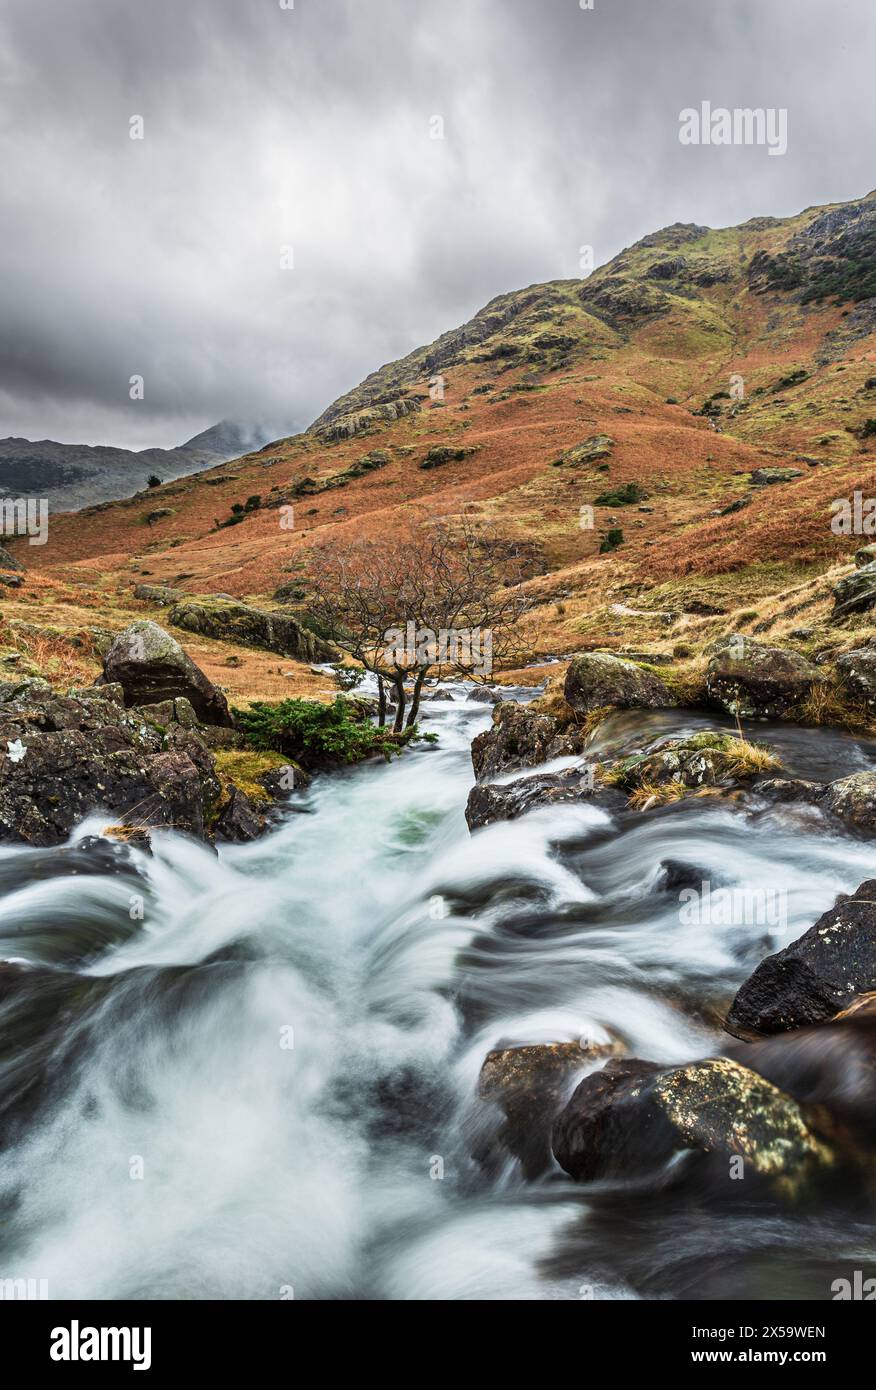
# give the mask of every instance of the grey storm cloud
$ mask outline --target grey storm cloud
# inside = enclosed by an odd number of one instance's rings
[[[51,7],[6,0],[0,27],[0,433],[140,447],[173,444],[223,416],[261,422],[278,435],[305,426],[332,398],[378,366],[465,320],[493,295],[541,280],[579,275],[579,247],[592,244],[598,264],[649,231],[676,220],[722,225],[862,195],[875,183],[871,168],[876,119],[871,98],[876,10],[871,0],[595,0],[591,10],[572,0],[293,0],[91,0]],[[775,159],[762,147],[681,146],[678,137],[680,111],[708,99],[714,106],[787,108],[788,151]],[[145,400],[129,400],[129,377],[145,379]],[[133,116],[142,116],[144,139],[129,138]]]

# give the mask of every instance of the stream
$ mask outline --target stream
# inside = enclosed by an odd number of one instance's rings
[[[29,967],[0,1003],[0,1277],[47,1279],[50,1298],[486,1300],[822,1297],[838,1263],[876,1257],[873,1223],[842,1205],[792,1211],[649,1184],[575,1184],[558,1169],[527,1182],[511,1157],[478,1160],[493,1121],[475,1092],[486,1052],[510,1044],[620,1038],[630,1054],[668,1063],[711,1055],[728,1043],[719,1021],[735,991],[763,956],[797,937],[843,892],[876,874],[874,847],[827,829],[806,806],[747,807],[713,798],[613,818],[597,806],[560,804],[469,834],[463,814],[472,779],[470,739],[490,724],[490,709],[453,684],[454,702],[425,701],[425,728],[440,735],[388,765],[372,763],[314,782],[263,840],[213,851],[172,832],[153,832],[153,856],[134,850],[117,872],[71,872],[77,846],[107,819],[91,817],[66,850],[0,849],[0,959]],[[684,863],[713,885],[781,892],[781,921],[686,922],[665,882],[665,862]],[[835,778],[875,764],[876,747],[843,734],[781,726],[758,728],[791,775]],[[683,712],[619,714],[600,728],[593,752],[625,752],[648,737],[716,724]]]

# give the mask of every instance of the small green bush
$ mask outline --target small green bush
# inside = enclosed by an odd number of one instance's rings
[[[594,505],[608,507],[618,507],[633,504],[644,500],[648,495],[647,491],[637,482],[629,482],[617,488],[601,493],[595,499]]]
[[[352,708],[350,702],[340,697],[329,705],[292,697],[279,702],[254,702],[248,710],[235,710],[236,720],[251,747],[261,750],[275,750],[305,766],[323,762],[354,763],[378,753],[389,759],[400,751],[411,736],[410,732],[397,734],[376,727]]]
[[[611,528],[602,541],[599,548],[599,553],[607,553],[614,550],[623,544],[624,538],[623,532],[621,528]]]

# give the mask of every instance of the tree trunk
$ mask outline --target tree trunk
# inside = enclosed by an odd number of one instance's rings
[[[395,687],[397,704],[393,732],[398,733],[403,731],[406,700],[404,685],[404,673],[398,672],[394,677],[393,682]]]
[[[425,677],[427,668],[423,666],[418,672],[415,682],[414,687],[411,706],[406,723],[406,728],[411,729],[416,722],[420,703],[422,685]]]
[[[378,674],[377,678],[378,692],[378,727],[383,728],[386,722],[387,706],[386,689],[382,675]]]

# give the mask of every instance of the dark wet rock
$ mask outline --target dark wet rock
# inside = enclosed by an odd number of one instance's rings
[[[501,702],[493,708],[493,727],[477,736],[472,742],[471,751],[473,766],[478,780],[485,780],[511,770],[537,766],[553,758],[581,752],[584,738],[573,731],[566,734],[553,716],[538,713],[513,702]]]
[[[871,543],[858,549],[855,553],[855,565],[860,568],[872,563],[876,562],[876,544]]]
[[[577,713],[584,714],[604,707],[653,709],[673,707],[677,702],[660,677],[626,660],[604,653],[584,653],[573,658],[567,671],[564,686],[564,697],[569,706]]]
[[[49,697],[53,694],[51,684],[40,677],[18,678],[7,681],[0,681],[0,702],[37,700]]]
[[[848,652],[838,657],[835,662],[836,670],[843,688],[851,698],[864,701],[871,708],[876,706],[876,649],[867,647]]]
[[[289,612],[260,610],[234,600],[213,596],[187,600],[171,608],[169,619],[176,626],[199,635],[259,648],[304,661],[328,661],[338,656],[335,647],[320,638]]]
[[[287,765],[269,770],[256,779],[272,799],[280,800],[305,789],[310,785],[312,778],[299,764],[290,761]]]
[[[9,588],[17,589],[22,587],[24,582],[22,575],[15,573],[0,572],[0,585]]]
[[[862,883],[852,896],[843,896],[802,936],[782,950],[765,958],[737,993],[724,1025],[729,1033],[744,1039],[803,1027],[829,1020],[864,996],[876,990],[876,879]]]
[[[840,580],[833,588],[834,604],[832,619],[843,617],[851,613],[866,611],[876,603],[876,562],[871,562],[860,567]]]
[[[660,862],[656,887],[660,891],[674,894],[686,889],[701,890],[703,882],[711,882],[715,879],[713,872],[676,859],[667,859]]]
[[[533,1180],[551,1167],[551,1128],[555,1117],[567,1102],[584,1071],[613,1048],[612,1044],[593,1044],[582,1046],[579,1041],[497,1049],[487,1055],[480,1073],[478,1087],[480,1098],[498,1105],[505,1118],[498,1137],[505,1148],[520,1161],[526,1178]]]
[[[503,700],[503,694],[486,686],[476,686],[465,691],[465,699],[474,702],[497,704]]]
[[[592,802],[608,810],[623,810],[626,798],[618,791],[594,783],[594,779],[579,767],[557,773],[536,775],[501,784],[479,783],[473,787],[469,795],[465,813],[469,829],[474,830],[498,821],[514,820],[534,809],[561,803]]]
[[[214,824],[214,829],[217,839],[238,843],[250,842],[260,836],[264,828],[264,819],[249,796],[233,784],[228,785],[228,796]]]
[[[794,803],[817,804],[825,794],[824,784],[797,778],[786,778],[776,777],[758,781],[756,789],[757,795],[773,803]]]
[[[728,1058],[712,1058],[672,1068],[637,1059],[610,1059],[603,1069],[582,1081],[554,1123],[552,1141],[554,1156],[567,1173],[578,1181],[641,1177],[656,1173],[685,1148],[725,1159],[738,1155],[751,1172],[781,1180],[804,1178],[831,1163],[831,1151],[811,1132],[797,1103],[751,1069]]]
[[[826,679],[825,672],[814,666],[798,653],[780,648],[767,646],[749,637],[734,633],[713,644],[706,676],[706,690],[710,701],[726,712],[746,718],[784,718],[806,699],[813,687]]]
[[[127,706],[150,705],[183,696],[189,701],[198,718],[206,723],[230,727],[233,721],[225,698],[185,652],[176,639],[155,623],[147,620],[141,620],[132,624],[115,638],[105,658],[103,680],[110,683],[118,682],[124,690],[125,702]]]

